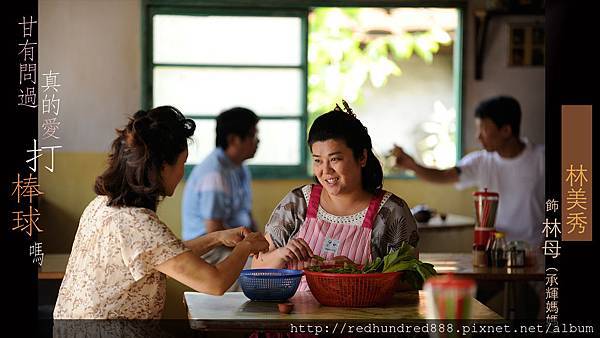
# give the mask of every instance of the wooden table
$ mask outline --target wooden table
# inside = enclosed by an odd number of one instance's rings
[[[472,265],[472,253],[420,253],[419,259],[424,262],[428,262],[434,265],[437,272],[441,274],[450,273],[479,280],[491,280],[502,281],[535,280],[540,281],[544,280],[545,271],[544,270],[544,260],[543,256],[537,257],[537,264],[533,266],[515,268],[507,267],[503,268],[483,267],[476,267]]]
[[[63,278],[69,258],[69,254],[45,254],[43,262],[41,268],[38,269],[38,279],[48,279],[59,280]]]
[[[291,323],[295,325],[324,323],[332,328],[336,322],[343,323],[386,323],[390,325],[397,325],[403,321],[414,320],[422,320],[426,318],[425,302],[426,294],[422,291],[416,291],[400,292],[395,295],[392,304],[382,307],[360,308],[330,307],[320,305],[309,291],[297,293],[290,301],[294,304],[293,311],[289,314],[283,314],[279,312],[277,303],[251,301],[241,292],[228,292],[222,296],[212,296],[195,292],[185,292],[184,299],[187,307],[191,328],[198,330],[242,330],[246,331],[263,330],[284,331],[289,332]],[[500,316],[473,298],[473,319],[490,320],[502,320]]]

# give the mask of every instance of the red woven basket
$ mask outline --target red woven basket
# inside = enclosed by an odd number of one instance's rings
[[[392,300],[396,285],[402,272],[377,273],[365,274],[346,274],[315,272],[304,270],[307,282],[312,294],[322,305],[338,307],[368,307],[372,306],[383,305]]]

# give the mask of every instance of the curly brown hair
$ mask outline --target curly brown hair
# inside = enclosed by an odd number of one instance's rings
[[[160,106],[147,111],[141,110],[130,117],[127,125],[122,129],[116,129],[117,137],[112,143],[111,151],[108,158],[108,167],[96,180],[94,188],[95,194],[108,196],[108,205],[115,206],[141,207],[156,211],[160,197],[165,195],[161,174],[161,170],[165,164],[174,165],[179,155],[187,149],[187,140],[194,134],[195,124],[193,120],[187,118],[178,110],[171,106]]]

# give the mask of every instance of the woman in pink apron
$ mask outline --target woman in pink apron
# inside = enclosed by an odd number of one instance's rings
[[[381,166],[372,151],[371,139],[366,129],[346,104],[346,112],[338,107],[316,119],[309,133],[308,143],[313,157],[313,169],[317,184],[302,186],[287,194],[274,211],[265,229],[270,248],[269,253],[262,253],[253,259],[253,268],[283,268],[300,269],[317,263],[315,255],[331,260],[348,259],[358,264],[366,264],[376,257],[382,257],[405,241],[416,247],[418,236],[416,223],[406,203],[400,198],[382,189],[383,174]],[[309,290],[304,279],[298,291]]]

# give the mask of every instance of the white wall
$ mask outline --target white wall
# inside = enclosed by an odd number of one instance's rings
[[[39,0],[39,86],[44,80],[43,74],[51,70],[59,73],[57,81],[61,86],[57,95],[61,100],[58,119],[61,124],[57,133],[59,140],[53,140],[53,144],[64,146],[58,151],[73,152],[107,152],[115,135],[114,128],[126,124],[126,115],[135,113],[140,107],[141,38],[140,21],[141,8],[139,0]],[[39,113],[39,121],[40,127],[44,117],[40,106]]]
[[[503,94],[514,96],[521,104],[522,114],[521,135],[536,143],[545,143],[545,67],[508,67],[508,23],[533,22],[544,19],[539,16],[507,16],[495,17],[490,23],[488,28],[482,80],[475,80],[475,29],[473,13],[475,9],[483,8],[484,1],[470,1],[466,15],[467,27],[465,34],[464,75],[465,85],[463,107],[463,148],[466,152],[481,147],[475,138],[474,111],[478,103],[483,99],[493,96]]]

